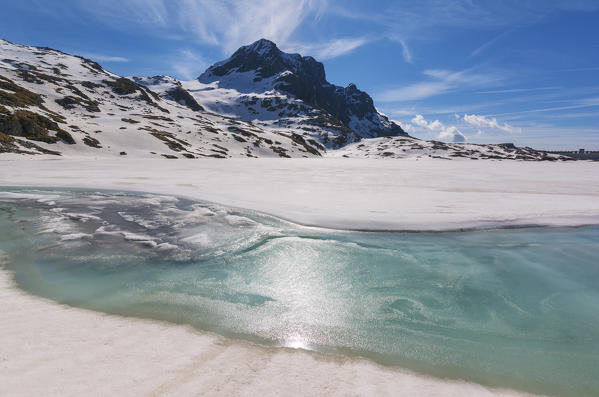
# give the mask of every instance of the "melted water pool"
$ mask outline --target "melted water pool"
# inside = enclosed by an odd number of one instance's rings
[[[18,285],[29,292],[67,304],[112,313],[183,323],[228,336],[249,339],[260,343],[365,356],[387,365],[397,365],[433,375],[556,395],[597,395],[599,388],[599,228],[497,230],[457,233],[358,233],[302,227],[267,216],[173,197],[133,193],[7,189],[0,191],[0,249],[8,256],[8,268],[13,271]]]

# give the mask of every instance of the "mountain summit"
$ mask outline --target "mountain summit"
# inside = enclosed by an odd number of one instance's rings
[[[302,56],[298,54],[288,54],[283,52],[271,41],[264,39],[260,39],[252,44],[239,48],[229,59],[217,63],[208,68],[199,78],[201,82],[211,82],[216,78],[221,77],[233,72],[244,73],[242,72],[256,71],[257,78],[267,78],[286,71],[289,71],[299,76],[312,79],[315,83],[327,83],[325,77],[324,66],[313,58],[309,56]]]
[[[331,84],[327,81],[323,64],[312,57],[286,53],[280,50],[272,41],[261,39],[252,44],[239,48],[229,59],[217,63],[208,68],[198,79],[203,84],[215,83],[220,88],[236,88],[246,92],[266,92],[273,91],[290,96],[313,108],[323,111],[334,118],[343,126],[351,130],[358,136],[348,140],[339,139],[337,146],[366,137],[373,137],[407,135],[398,124],[391,121],[384,115],[377,111],[370,96],[352,84],[342,87]]]

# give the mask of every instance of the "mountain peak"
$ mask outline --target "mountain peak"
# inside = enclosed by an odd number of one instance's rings
[[[400,126],[389,120],[375,109],[372,99],[368,94],[359,90],[353,82],[346,87],[335,86],[327,81],[323,64],[312,57],[282,52],[271,40],[261,39],[236,50],[231,57],[208,68],[199,78],[200,83],[208,84],[216,82],[219,88],[238,89],[242,87],[245,93],[256,91],[264,92],[273,90],[293,97],[312,107],[323,110],[338,120],[345,126],[364,137],[406,135]]]
[[[270,52],[281,52],[278,48],[275,43],[267,39],[262,38],[249,45],[241,47],[241,49],[252,51],[260,55],[264,55]]]
[[[308,73],[320,83],[325,83],[324,65],[310,57],[304,57],[298,54],[291,54],[281,51],[274,42],[266,39],[261,39],[253,43],[242,47],[236,51],[226,60],[216,63],[206,70],[198,79],[203,83],[209,83],[217,80],[221,80],[221,77],[234,73],[255,72],[257,78],[261,79],[271,77],[284,72],[289,71],[296,74],[304,74]]]

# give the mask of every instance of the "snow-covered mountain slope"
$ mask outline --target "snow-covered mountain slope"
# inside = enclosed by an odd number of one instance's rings
[[[346,87],[335,86],[327,82],[323,64],[308,56],[284,53],[271,41],[261,39],[250,45],[242,47],[226,60],[212,65],[194,82],[183,84],[205,107],[215,112],[234,115],[244,120],[258,120],[264,127],[283,126],[305,132],[329,148],[337,148],[364,138],[387,136],[407,135],[401,127],[376,110],[369,95],[350,84]]]
[[[422,141],[408,136],[400,127],[376,110],[370,97],[352,84],[344,88],[326,82],[323,65],[312,58],[280,51],[274,43],[264,39],[242,47],[227,60],[214,64],[196,80],[184,82],[168,76],[138,77],[121,77],[107,71],[94,61],[47,48],[24,46],[0,39],[0,153],[40,154],[88,157],[120,156],[181,158],[216,157],[312,157],[316,156],[349,157],[401,157],[422,156],[448,158],[460,157],[535,160],[551,160],[557,157],[527,148],[516,148],[510,144],[498,145],[449,144]]]
[[[266,157],[308,157],[321,155],[322,147],[318,142],[309,143],[292,130],[280,128],[263,129],[249,122],[205,111],[176,79],[164,77],[157,79],[138,79],[142,83],[110,73],[93,61],[47,48],[22,46],[0,39],[0,152],[31,154],[39,153],[74,156],[90,156],[131,155],[139,157]],[[151,89],[155,87],[159,95]]]
[[[341,149],[329,152],[330,157],[375,158],[411,158],[409,157],[452,159],[464,158],[473,159],[503,159],[535,161],[573,160],[566,157],[535,150],[528,147],[521,148],[509,143],[493,144],[446,143],[438,141],[425,141],[410,137],[385,137],[364,140],[348,145]]]

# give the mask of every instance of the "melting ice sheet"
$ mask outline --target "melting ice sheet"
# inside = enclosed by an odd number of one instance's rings
[[[20,288],[66,304],[112,313],[186,323],[201,329],[266,344],[366,356],[383,364],[396,365],[438,376],[463,379],[490,385],[558,395],[597,395],[599,384],[599,228],[498,230],[461,233],[361,233],[305,228],[267,216],[169,196],[102,191],[7,189],[0,190],[0,254],[5,256]]]

